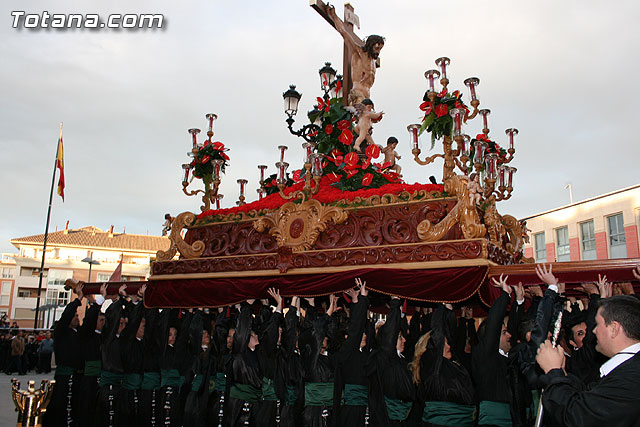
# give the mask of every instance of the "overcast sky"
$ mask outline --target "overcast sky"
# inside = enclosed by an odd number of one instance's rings
[[[223,205],[230,208],[238,198],[237,178],[248,178],[248,200],[256,199],[259,163],[266,163],[273,174],[280,144],[291,147],[285,157],[295,170],[301,165],[301,139],[288,134],[281,93],[293,82],[303,94],[300,111],[309,111],[320,92],[317,70],[328,60],[342,71],[342,38],[309,6],[307,0],[255,1],[38,1],[4,0],[0,5],[0,183],[0,251],[13,252],[9,239],[43,233],[59,124],[64,121],[66,202],[55,195],[50,229],[94,225],[107,230],[113,223],[117,232],[160,234],[164,213],[199,212],[200,200],[181,193],[181,167],[190,146],[189,127],[205,128],[205,113],[218,113],[215,138],[230,148],[231,165],[222,180]],[[468,92],[461,81],[470,76],[480,77],[478,92],[482,107],[491,109],[491,136],[505,146],[505,128],[518,127],[513,198],[499,204],[499,211],[521,217],[569,203],[566,185],[571,182],[575,201],[639,183],[637,168],[640,153],[636,132],[637,110],[634,106],[640,92],[640,31],[637,26],[640,4],[636,1],[429,1],[354,0],[353,4],[362,24],[358,35],[380,34],[387,38],[371,95],[377,109],[386,113],[373,135],[380,144],[393,134],[401,140],[398,150],[406,182],[427,182],[428,175],[442,176],[442,162],[419,167],[411,158],[406,125],[420,120],[419,105],[427,84],[423,72],[434,67],[436,57],[450,56],[450,88]],[[11,10],[29,13],[96,13],[104,17],[114,13],[162,13],[165,19],[163,30],[34,30],[12,28]],[[477,119],[464,130],[473,136],[481,130]],[[299,115],[296,127],[305,123]]]

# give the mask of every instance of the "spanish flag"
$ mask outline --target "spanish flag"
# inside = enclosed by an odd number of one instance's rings
[[[56,166],[59,170],[59,179],[58,183],[57,192],[62,198],[64,203],[64,189],[65,185],[64,170],[63,147],[62,124],[61,122],[60,127],[59,140],[57,150],[56,162]]]

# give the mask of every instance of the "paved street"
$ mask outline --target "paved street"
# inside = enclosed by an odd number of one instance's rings
[[[0,373],[0,426],[16,426],[17,414],[11,395],[11,379],[15,377],[20,381],[20,389],[26,390],[28,381],[31,380],[36,380],[36,388],[39,387],[42,379],[53,379],[53,371],[49,374],[37,374],[33,371],[25,375],[19,376],[14,374],[12,375],[7,375],[3,373]]]

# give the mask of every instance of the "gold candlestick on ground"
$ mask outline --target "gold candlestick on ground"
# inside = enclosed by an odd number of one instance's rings
[[[42,380],[40,389],[35,389],[35,381],[29,381],[27,390],[20,390],[20,382],[14,378],[11,380],[12,386],[12,398],[18,412],[17,423],[17,427],[41,427],[44,414],[51,399],[53,389],[56,381]]]

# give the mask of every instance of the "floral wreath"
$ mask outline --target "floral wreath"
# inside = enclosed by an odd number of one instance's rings
[[[439,93],[437,93],[432,103],[429,97],[429,91],[426,92],[423,98],[423,102],[419,107],[424,113],[421,126],[419,130],[419,135],[426,131],[431,133],[431,148],[435,146],[435,141],[443,136],[452,136],[453,124],[453,119],[449,114],[449,109],[456,108],[464,109],[466,112],[463,120],[466,122],[466,118],[470,110],[462,100],[462,94],[457,90],[450,94],[444,89]]]
[[[229,157],[225,152],[229,150],[220,142],[211,142],[210,140],[206,140],[202,146],[199,146],[190,165],[194,169],[193,176],[196,178],[202,179],[206,184],[212,182],[214,169],[213,160],[222,160],[220,168],[223,173],[228,165]]]

